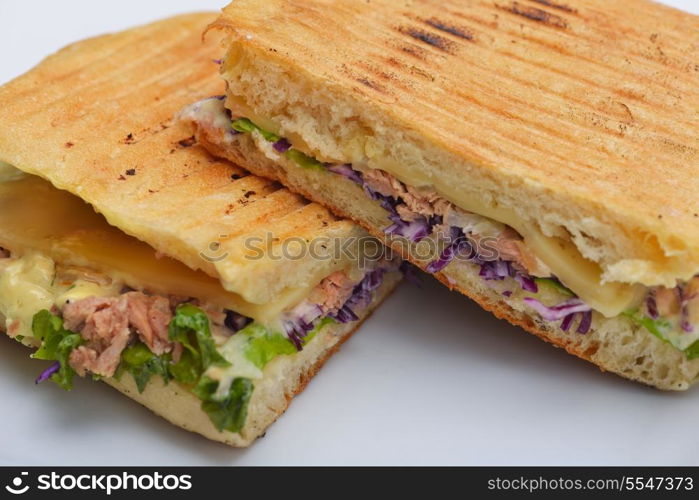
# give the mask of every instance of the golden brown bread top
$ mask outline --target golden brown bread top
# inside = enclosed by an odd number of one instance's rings
[[[60,188],[73,192],[95,207],[112,224],[195,269],[200,269],[224,282],[225,287],[256,303],[265,303],[287,287],[301,286],[330,274],[334,262],[305,259],[290,264],[283,260],[245,261],[243,243],[249,236],[272,233],[282,241],[289,236],[309,238],[319,236],[344,238],[364,234],[356,225],[333,217],[327,210],[290,192],[269,180],[254,176],[225,161],[215,159],[198,146],[193,146],[192,130],[176,122],[175,116],[182,108],[202,98],[224,92],[214,59],[221,56],[217,43],[202,44],[201,33],[216,17],[212,14],[195,14],[172,18],[142,27],[73,44],[51,56],[31,71],[0,88],[0,160],[45,178]],[[202,252],[215,258],[229,252],[230,258],[216,262],[202,258]]]
[[[693,263],[679,274],[696,273],[699,260],[699,90],[699,18],[646,0],[406,0],[237,0],[227,7],[215,26],[227,28],[237,44],[287,67],[288,74],[300,74],[332,91],[345,94],[375,115],[383,115],[399,129],[418,133],[430,143],[465,160],[459,167],[464,178],[486,171],[502,181],[503,190],[526,190],[555,197],[569,206],[582,207],[632,229],[623,237],[647,247],[651,256],[659,246],[669,252],[689,253],[682,258]]]

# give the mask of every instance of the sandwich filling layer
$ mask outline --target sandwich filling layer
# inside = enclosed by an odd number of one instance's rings
[[[388,238],[404,238],[415,244],[429,240],[436,243],[439,250],[423,268],[430,273],[442,272],[449,266],[472,264],[480,266],[480,276],[507,297],[518,294],[533,312],[546,321],[556,322],[564,331],[574,329],[581,334],[587,333],[598,315],[604,317],[623,316],[644,327],[647,331],[683,351],[690,360],[699,357],[699,276],[677,283],[674,287],[604,282],[600,266],[582,257],[571,241],[561,238],[546,237],[503,208],[476,206],[467,211],[432,189],[411,187],[387,171],[358,164],[321,161],[303,152],[303,141],[282,137],[273,131],[278,129],[271,120],[251,116],[245,105],[229,105],[234,111],[227,109],[222,96],[198,102],[184,111],[183,118],[194,121],[225,147],[233,145],[238,134],[250,134],[257,147],[269,158],[286,169],[304,168],[339,176],[360,187],[369,198],[386,210],[389,221],[384,230]],[[234,109],[246,110],[239,114]]]
[[[87,219],[79,213],[87,207],[78,199],[72,210],[63,211],[69,205],[52,202],[71,195],[57,190],[44,181],[6,169],[0,187],[0,207],[14,202],[18,211],[32,207],[33,224],[24,226],[23,236],[15,232],[12,223],[0,214],[0,323],[9,336],[37,350],[33,357],[53,362],[38,378],[37,382],[51,379],[65,389],[72,389],[74,375],[98,378],[122,377],[128,371],[141,393],[155,376],[167,383],[177,383],[201,399],[203,409],[219,431],[240,432],[245,424],[248,404],[257,380],[264,377],[265,366],[279,356],[294,356],[313,340],[317,333],[332,324],[357,321],[364,310],[370,306],[387,276],[398,271],[398,259],[382,258],[366,263],[365,267],[332,272],[305,296],[279,311],[274,321],[261,322],[238,309],[236,300],[226,300],[230,293],[198,272],[176,271],[181,265],[173,261],[171,268],[162,268],[159,262],[165,258],[152,251],[150,256],[122,253],[123,268],[104,265],[106,259],[79,250],[98,233],[106,246],[119,243],[109,237],[116,232],[95,214],[89,225],[78,223]],[[41,208],[57,210],[69,228],[69,232],[47,234],[40,215]],[[139,269],[154,269],[163,273],[161,281],[139,276]],[[13,193],[25,193],[28,182],[40,198],[12,197]],[[177,286],[167,287],[176,280]]]

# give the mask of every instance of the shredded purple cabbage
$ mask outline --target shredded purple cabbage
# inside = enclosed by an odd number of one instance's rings
[[[449,237],[450,242],[448,246],[443,250],[438,259],[437,259],[426,266],[426,271],[430,273],[435,273],[440,271],[446,267],[457,255],[459,255],[463,245],[468,243],[462,230],[455,227],[450,228],[451,233]]]
[[[290,143],[287,139],[283,138],[282,138],[277,141],[273,143],[273,147],[277,152],[282,154],[286,152],[291,148],[291,144]]]
[[[377,269],[366,274],[366,275],[360,284],[364,290],[370,291],[374,291],[380,287],[383,282],[384,270],[378,267]]]
[[[288,337],[294,344],[297,350],[301,351],[303,347],[303,342],[309,332],[313,330],[315,321],[324,313],[319,305],[308,302],[303,302],[288,314],[287,318],[283,322],[284,330]]]
[[[646,303],[647,311],[650,318],[655,319],[659,319],[659,314],[657,306],[657,302],[655,296],[656,295],[652,292],[647,295]]]
[[[513,278],[520,286],[525,291],[533,293],[538,293],[538,286],[531,276],[520,271],[514,267],[510,261],[495,260],[480,262],[481,267],[479,276],[486,280],[503,280],[509,277]]]
[[[351,308],[345,305],[340,309],[336,312],[328,315],[340,323],[346,323],[359,320],[358,317]]]
[[[359,320],[358,315],[354,312],[354,308],[368,306],[372,299],[372,292],[376,290],[382,285],[386,271],[383,267],[367,272],[363,278],[354,288],[351,295],[339,310],[326,314],[340,323],[346,323]],[[302,351],[304,340],[313,329],[317,320],[324,314],[323,310],[319,305],[304,301],[286,316],[282,323],[286,334],[298,350]]]
[[[567,332],[570,328],[577,314],[573,313],[572,314],[568,314],[563,320],[560,325],[560,329],[565,332]]]
[[[226,316],[224,321],[224,325],[235,333],[249,325],[253,320],[250,318],[237,313],[231,310],[226,309],[225,312]]]
[[[534,293],[538,293],[538,286],[532,277],[528,275],[517,272],[514,277],[523,290],[529,292]]]
[[[486,261],[481,264],[481,268],[479,272],[480,277],[486,280],[503,280],[508,277],[510,277],[511,272],[509,262],[501,260],[494,260],[492,261]]]
[[[563,331],[568,331],[576,317],[580,316],[580,321],[577,329],[577,333],[584,334],[589,332],[592,322],[592,309],[579,298],[572,298],[554,306],[547,306],[536,299],[531,297],[527,297],[522,300],[539,313],[544,320],[551,321],[555,321],[562,320],[560,327]]]
[[[592,323],[592,312],[593,311],[590,310],[579,313],[581,315],[581,319],[578,327],[576,331],[580,334],[584,334],[588,333],[591,327]]]
[[[535,298],[530,297],[526,297],[522,300],[526,303],[540,314],[542,318],[548,321],[557,321],[563,319],[570,314],[590,311],[592,309],[579,298],[572,298],[554,306],[547,306]]]
[[[382,207],[389,212],[389,218],[392,223],[384,229],[385,234],[395,235],[404,237],[414,242],[419,242],[430,234],[435,224],[441,223],[441,217],[428,219],[421,216],[412,221],[406,221],[401,218],[397,211],[397,206],[400,205],[401,201],[373,190],[369,185],[365,183],[361,172],[353,169],[351,164],[338,164],[328,166],[327,170],[342,176],[362,187],[368,197],[373,200],[379,201]]]
[[[385,271],[381,267],[367,273],[364,277],[361,282],[356,285],[351,295],[342,307],[336,312],[328,314],[330,317],[341,323],[355,321],[359,318],[354,311],[354,308],[368,305],[371,301],[372,297],[372,292],[379,288],[383,282]]]
[[[332,172],[345,177],[358,185],[363,186],[364,184],[362,173],[353,169],[352,169],[350,164],[337,164],[328,166],[327,169]]]
[[[36,378],[35,383],[36,384],[43,382],[51,377],[55,373],[59,371],[60,367],[60,362],[57,361],[53,363]]]
[[[402,236],[413,242],[418,242],[428,236],[430,229],[427,219],[424,217],[419,217],[410,222],[406,222],[399,217],[393,215],[388,217],[394,223],[384,229],[385,234]]]
[[[296,321],[285,321],[283,324],[284,329],[287,336],[292,342],[298,351],[302,351],[304,340],[309,332],[313,330],[314,326],[311,324],[304,323],[303,321],[298,320]]]

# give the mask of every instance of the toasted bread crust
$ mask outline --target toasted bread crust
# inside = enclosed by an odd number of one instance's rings
[[[39,66],[0,88],[0,160],[43,178],[87,201],[113,225],[183,263],[222,281],[227,289],[256,304],[273,301],[287,289],[315,279],[316,283],[345,263],[330,259],[297,258],[291,267],[286,260],[262,258],[252,266],[244,251],[245,241],[272,232],[281,246],[289,237],[328,238],[330,242],[366,235],[360,228],[268,180],[248,174],[240,168],[215,159],[194,144],[189,130],[177,122],[176,116],[187,104],[225,91],[214,60],[222,54],[214,39],[202,45],[201,33],[216,14],[192,14],[167,19],[149,25],[76,43],[47,58]],[[213,256],[227,255],[227,259],[206,258],[213,243],[220,245]],[[269,279],[256,279],[263,272]]]
[[[601,264],[607,280],[670,286],[699,272],[699,218],[695,195],[699,190],[699,133],[695,123],[699,102],[699,67],[696,63],[699,40],[699,18],[646,0],[585,0],[542,3],[534,0],[419,0],[414,2],[335,0],[235,0],[214,25],[230,33],[230,50],[222,69],[234,113],[237,98],[257,115],[274,121],[295,146],[323,161],[359,163],[387,170],[407,184],[432,186],[457,205],[463,197],[483,203],[493,200],[548,235],[570,236],[585,257]]]

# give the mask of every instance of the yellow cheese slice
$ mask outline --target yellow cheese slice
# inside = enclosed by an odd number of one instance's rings
[[[86,203],[71,194],[55,188],[49,183],[37,177],[19,174],[6,166],[0,166],[0,245],[15,252],[40,252],[60,264],[92,268],[134,288],[147,290],[153,293],[193,297],[227,308],[254,319],[265,325],[277,327],[277,318],[281,312],[295,305],[308,296],[317,283],[286,291],[274,302],[261,305],[248,302],[239,295],[225,290],[218,280],[168,257],[158,255],[152,247],[110,225]]]

